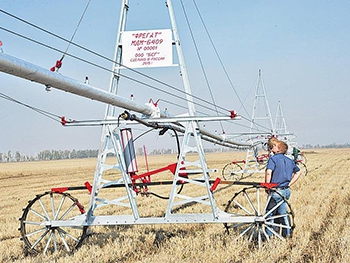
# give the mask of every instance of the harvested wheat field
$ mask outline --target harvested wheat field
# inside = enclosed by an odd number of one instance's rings
[[[0,220],[1,227],[0,240],[0,262],[350,262],[350,215],[350,149],[306,150],[308,174],[302,177],[292,188],[290,203],[295,214],[295,229],[292,238],[283,241],[276,239],[264,243],[260,249],[252,245],[245,239],[226,233],[223,224],[191,224],[112,226],[92,227],[82,246],[71,254],[64,252],[51,255],[28,255],[25,251],[19,230],[20,224],[19,219],[22,215],[22,210],[36,195],[49,191],[52,187],[67,186],[82,186],[86,180],[92,182],[96,159],[90,159],[18,163],[0,163],[1,198],[2,196]],[[159,216],[165,212],[167,201],[151,195],[137,197],[140,209],[141,216]],[[234,159],[242,159],[244,152],[210,154],[206,156],[209,168],[219,168],[218,172],[210,175],[214,178],[219,176],[224,165]],[[229,186],[219,185],[214,195],[219,208],[224,209],[227,202],[242,186]],[[174,156],[162,156],[149,156],[150,169],[155,169],[176,161]],[[89,197],[87,191],[69,191],[71,195],[77,198],[84,207],[88,207]],[[165,197],[169,188],[165,186],[152,186],[150,190]],[[251,175],[246,181],[263,181],[263,173]],[[145,169],[142,157],[138,157],[139,170]],[[162,180],[171,180],[171,175],[164,174]],[[105,213],[114,214],[113,209],[106,209]],[[196,210],[196,206],[185,209]],[[109,194],[113,194],[113,190],[109,190]]]

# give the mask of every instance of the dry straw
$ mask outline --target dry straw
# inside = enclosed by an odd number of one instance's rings
[[[96,159],[21,163],[0,163],[1,195],[0,212],[0,262],[350,262],[350,215],[350,149],[326,149],[306,152],[309,173],[292,188],[291,204],[295,213],[296,227],[293,238],[283,242],[276,240],[267,243],[259,250],[250,246],[247,241],[225,233],[223,224],[159,225],[96,227],[90,230],[92,234],[80,249],[71,254],[62,253],[51,256],[26,256],[23,252],[23,245],[20,240],[19,225],[18,219],[29,200],[53,187],[82,185],[86,181],[92,181]],[[224,164],[235,158],[242,159],[242,153],[217,153],[206,156],[210,168],[222,168]],[[140,204],[150,215],[162,213],[166,202],[152,196],[140,198]],[[222,206],[241,188],[235,186],[215,193],[217,203]],[[152,169],[175,161],[175,156],[160,157],[152,156],[148,159]],[[70,193],[86,206],[88,205],[88,196],[85,191]],[[167,188],[156,188],[157,193],[166,195]],[[251,180],[263,180],[263,174],[253,176]],[[142,170],[142,158],[139,162]]]

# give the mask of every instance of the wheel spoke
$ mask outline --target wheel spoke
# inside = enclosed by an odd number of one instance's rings
[[[30,232],[26,234],[26,237],[29,237],[33,235],[37,234],[46,230],[48,228],[44,227],[39,229],[38,229],[34,231]]]
[[[58,228],[58,232],[61,239],[64,244],[64,245],[66,248],[67,252],[70,252],[71,251],[67,243],[65,238],[62,233],[63,231],[59,229]],[[75,239],[76,242],[79,242],[79,240]]]
[[[269,227],[266,223],[266,226],[265,226],[269,231],[275,235],[280,239],[283,240],[284,239],[283,236],[282,236],[278,233],[271,227]]]
[[[280,214],[269,217],[269,219],[280,219],[286,217],[287,217],[287,218],[291,216],[291,214],[287,213],[283,214]]]
[[[268,206],[271,201],[271,195],[268,195],[268,197],[263,210],[262,213],[266,213],[267,209],[268,209]]]
[[[233,200],[234,203],[249,215],[251,215],[253,214],[249,211],[242,205],[235,200]]]
[[[63,204],[65,200],[66,196],[62,196],[61,201],[57,210],[56,216],[55,216],[54,220],[56,220],[61,210]]]
[[[77,244],[80,240],[76,237],[74,236],[70,233],[61,228],[60,227],[59,231],[64,234],[68,237],[75,241]]]
[[[249,224],[249,225],[240,235],[241,238],[243,236],[250,231],[254,226],[253,224]]]
[[[76,204],[72,204],[67,210],[59,219],[59,220],[63,220],[64,219],[66,215],[68,215],[71,210],[76,206]]]
[[[52,230],[52,232],[50,234],[45,246],[44,251],[44,255],[46,255],[46,253],[52,238],[54,234]]]
[[[32,225],[41,226],[42,222],[27,221],[23,221],[24,224]]]
[[[57,243],[55,231],[52,231],[53,235],[53,240],[54,248],[54,252],[57,252]]]
[[[290,226],[283,224],[270,223],[266,223],[269,225],[275,227],[287,229],[291,229],[291,226]]]
[[[260,209],[260,188],[257,188],[256,191],[257,208],[257,214],[260,214],[261,210]]]
[[[262,239],[261,232],[263,232],[262,228],[259,224],[258,229],[258,247],[261,248],[262,243]]]
[[[30,209],[29,211],[44,219],[44,220],[48,220],[48,217],[46,217],[40,213],[33,209]]]
[[[281,201],[272,208],[267,212],[266,213],[264,216],[264,218],[266,218],[276,210],[280,207],[279,206],[285,202],[283,199],[282,201]]]
[[[47,212],[44,205],[39,197],[38,201],[42,209],[46,216],[47,220],[50,220],[50,217]]]
[[[253,238],[254,238],[256,230],[255,232],[255,226],[252,224],[251,230],[248,241],[251,242],[252,242]]]
[[[267,240],[269,240],[269,235],[266,233],[265,228],[266,227],[261,227],[261,229],[264,235],[264,238]]]
[[[31,247],[31,249],[34,249],[35,248],[38,243],[39,245],[39,241],[40,243],[41,241],[46,235],[50,230],[48,229],[46,229],[45,233],[43,233],[40,237]]]
[[[56,218],[55,201],[54,203],[54,200],[53,193],[50,193],[50,197],[52,209],[52,215],[53,217],[52,216],[53,219]]]
[[[258,212],[257,211],[252,201],[246,191],[244,191],[244,195],[246,198],[250,206],[253,210],[255,215],[257,215]]]

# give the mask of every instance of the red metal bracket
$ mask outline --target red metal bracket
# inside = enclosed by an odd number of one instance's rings
[[[61,123],[62,125],[66,125],[67,122],[65,116],[62,116],[61,119]]]
[[[265,188],[270,189],[275,187],[279,184],[275,183],[260,183],[260,186]]]
[[[50,67],[50,71],[54,72],[56,69],[57,67],[57,69],[61,68],[62,64],[62,60],[57,60],[55,66],[51,68]]]
[[[87,189],[89,193],[90,195],[92,191],[92,187],[90,183],[89,182],[85,182],[84,184]]]
[[[216,179],[210,189],[212,192],[215,191],[218,185],[221,181],[221,179],[220,178],[216,178]]]
[[[231,110],[230,113],[230,118],[232,118],[232,119],[236,117],[237,115],[237,113],[233,110]]]
[[[51,192],[56,193],[62,193],[68,190],[68,187],[59,187],[57,188],[51,188]]]

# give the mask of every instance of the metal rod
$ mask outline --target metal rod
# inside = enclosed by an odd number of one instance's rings
[[[129,188],[134,186],[138,187],[155,186],[168,185],[172,185],[174,181],[157,181],[153,182],[149,182],[143,183],[143,182],[131,184],[129,184]],[[222,180],[218,183],[220,184],[231,185],[254,186],[260,186],[264,187],[264,184],[260,182],[250,182],[234,181]],[[69,191],[81,190],[85,190],[89,189],[85,186],[73,186],[69,187],[62,187],[52,188],[51,190],[52,192]],[[102,188],[121,188],[125,187],[125,184],[117,183],[119,184],[109,185]],[[179,182],[176,184],[180,185],[183,184],[187,184],[187,182]],[[215,183],[215,180],[209,180],[210,185],[211,184]],[[198,180],[194,179],[194,181],[200,182],[204,182],[204,180]]]
[[[117,95],[89,85],[81,83],[75,80],[54,72],[45,69],[33,64],[8,55],[0,52],[0,72],[2,72],[22,78],[42,84],[46,86],[72,93],[80,96],[123,108],[143,114],[148,116],[152,114],[153,110],[147,105],[137,103],[129,99],[126,99]]]

